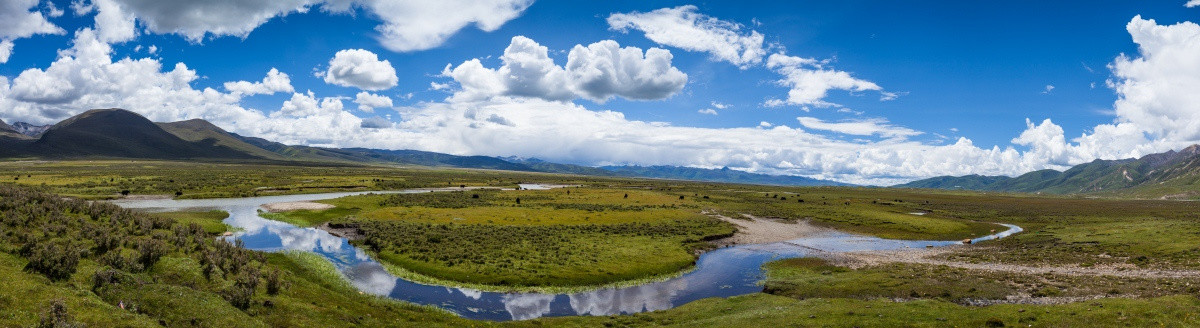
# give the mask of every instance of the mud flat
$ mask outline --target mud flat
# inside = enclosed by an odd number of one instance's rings
[[[299,201],[295,202],[283,202],[266,204],[262,205],[262,208],[270,212],[281,212],[297,210],[324,210],[334,208],[334,205],[305,201]]]

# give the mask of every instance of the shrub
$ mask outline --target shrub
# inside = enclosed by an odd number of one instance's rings
[[[277,295],[281,291],[287,287],[287,282],[282,279],[282,273],[278,270],[270,270],[265,276],[267,292],[270,295]]]
[[[37,327],[42,328],[58,328],[83,327],[83,325],[76,322],[72,319],[63,300],[54,300],[45,314],[41,316],[39,323]]]
[[[163,256],[167,253],[167,245],[161,241],[154,239],[144,239],[137,244],[139,253],[138,260],[139,264],[141,264],[143,269],[149,270]]]
[[[26,257],[29,261],[25,269],[40,273],[55,281],[64,280],[70,277],[76,270],[80,258],[79,253],[72,245],[62,242],[40,242],[42,243],[33,244],[25,252]]]

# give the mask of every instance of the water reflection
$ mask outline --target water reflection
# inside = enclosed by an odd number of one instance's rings
[[[719,249],[704,254],[698,259],[695,271],[667,280],[628,287],[608,288],[568,294],[516,293],[497,293],[465,288],[424,285],[397,278],[389,273],[362,250],[350,244],[344,239],[314,228],[300,228],[284,222],[268,220],[258,216],[259,206],[270,203],[319,200],[365,193],[361,192],[279,196],[230,199],[116,201],[118,205],[152,211],[198,210],[219,209],[231,213],[224,223],[242,229],[226,240],[242,240],[247,248],[271,252],[289,250],[312,252],[327,258],[359,291],[419,304],[434,305],[472,319],[495,320],[523,320],[547,316],[628,314],[668,309],[703,298],[733,296],[760,292],[763,288],[756,283],[762,279],[761,265],[775,259],[807,256],[824,252],[838,252],[911,248],[959,244],[951,241],[903,241],[836,233],[772,244],[744,245]],[[1019,227],[1006,225],[1010,230],[991,236],[979,238],[974,242],[1003,237],[1021,231]],[[429,192],[427,190],[397,192]]]

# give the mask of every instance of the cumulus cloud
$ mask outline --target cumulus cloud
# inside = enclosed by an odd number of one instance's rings
[[[702,109],[698,110],[698,113],[702,114],[713,115],[718,115],[718,113],[715,109],[709,108],[705,108],[707,109]]]
[[[137,36],[136,19],[132,12],[125,10],[124,5],[114,0],[93,0],[93,5],[85,8],[90,12],[92,7],[97,13],[95,17],[95,29],[98,39],[104,42],[111,43],[118,43],[128,41],[133,39]]]
[[[850,120],[838,122],[828,122],[812,117],[798,117],[797,119],[801,125],[809,129],[830,131],[843,134],[852,135],[865,136],[876,135],[887,138],[905,138],[922,134],[921,132],[910,129],[889,124],[887,120],[882,118],[875,118],[859,120]]]
[[[294,92],[292,98],[284,102],[280,110],[271,115],[277,117],[281,116],[303,117],[342,112],[344,104],[340,98],[332,97],[326,97],[318,99],[311,90],[304,94]]]
[[[224,85],[225,89],[233,93],[247,96],[261,94],[272,94],[280,92],[295,92],[291,82],[290,77],[285,73],[280,72],[276,68],[272,68],[267,74],[262,81],[258,82],[239,81],[233,82],[226,82]]]
[[[370,93],[363,91],[356,94],[355,103],[359,105],[357,109],[368,112],[373,112],[375,108],[386,107],[393,107],[393,100],[389,97]]]
[[[872,82],[856,78],[846,72],[824,68],[826,62],[810,58],[804,58],[779,54],[772,54],[767,60],[767,67],[774,70],[784,77],[776,82],[790,89],[786,100],[776,100],[768,102],[768,106],[774,107],[786,104],[806,106],[826,107],[838,105],[823,100],[830,90],[865,91],[882,91],[881,87]],[[881,99],[886,100],[895,99],[895,94],[884,93]]]
[[[673,8],[664,8],[644,13],[638,12],[612,14],[606,19],[611,29],[624,32],[634,29],[644,32],[647,38],[657,43],[691,51],[708,52],[714,59],[728,62],[744,69],[761,62],[767,51],[764,47],[764,36],[756,31],[744,32],[741,24],[734,23],[697,13],[697,7],[692,4]]]
[[[395,69],[388,60],[380,60],[375,53],[362,49],[345,49],[337,52],[334,57],[330,60],[328,69],[324,73],[324,81],[328,83],[343,86],[375,91],[388,89],[397,85],[398,79]]]
[[[501,57],[502,65],[496,69],[485,68],[479,59],[468,60],[456,67],[447,66],[442,74],[455,80],[462,87],[452,98],[458,101],[476,101],[498,96],[534,97],[548,100],[561,101],[582,98],[603,102],[615,96],[636,100],[654,100],[667,98],[682,90],[687,81],[687,75],[671,65],[672,56],[668,50],[652,48],[644,52],[637,47],[621,47],[616,41],[606,40],[585,46],[576,44],[568,54],[568,59],[565,67],[558,66],[548,55],[548,48],[525,36],[515,36]],[[435,89],[440,85],[432,84]]]
[[[659,48],[649,48],[644,54],[640,48],[632,47],[622,47],[614,40],[604,40],[585,46],[577,45],[569,52],[566,68],[568,76],[574,90],[585,98],[602,102],[614,96],[637,100],[654,100],[667,98],[683,89],[687,81],[687,75],[671,65],[673,56],[669,51]]]
[[[1056,87],[1052,85],[1046,85],[1041,93],[1044,94],[1050,94]]]
[[[1200,0],[1189,0],[1186,4],[1185,2],[1185,7],[1190,8],[1192,8],[1200,6]]]
[[[788,97],[784,99],[769,99],[763,103],[768,107],[778,107],[788,105],[797,105],[808,111],[808,106],[823,107],[840,106],[824,100],[830,90],[865,91],[879,91],[881,101],[893,100],[899,97],[899,93],[887,92],[873,82],[853,77],[850,73],[827,68],[829,61],[786,55],[781,51],[768,57],[768,50],[782,47],[775,45],[764,45],[764,36],[755,30],[746,31],[743,25],[698,13],[696,6],[687,5],[673,8],[664,8],[644,13],[638,12],[612,14],[606,19],[611,29],[624,32],[632,29],[644,32],[647,38],[657,43],[686,50],[709,53],[713,60],[726,61],[742,69],[747,69],[763,63],[763,58],[767,56],[766,67],[784,76],[776,84],[789,88]]]
[[[41,34],[64,34],[65,30],[50,22],[44,14],[37,10],[39,0],[7,0],[0,3],[0,64],[8,61],[14,48],[14,40]]]
[[[1027,129],[1012,142],[1030,147],[1031,158],[1052,164],[1063,165],[1076,164],[1098,158],[1115,159],[1134,157],[1180,148],[1200,142],[1200,91],[1200,60],[1200,25],[1188,21],[1172,25],[1159,25],[1153,20],[1136,16],[1125,27],[1138,47],[1138,56],[1121,55],[1108,65],[1113,77],[1106,84],[1117,93],[1118,98],[1113,104],[1116,117],[1112,123],[1096,125],[1089,132],[1068,140],[1062,128],[1047,119],[1038,124],[1027,122]]]
[[[45,68],[29,68],[15,78],[0,77],[0,116],[7,120],[29,122],[35,124],[50,124],[92,108],[123,108],[137,112],[154,121],[163,122],[197,118],[205,119],[226,129],[244,135],[259,136],[290,144],[327,144],[335,140],[342,142],[355,139],[362,120],[343,110],[339,98],[318,98],[311,94],[302,94],[285,102],[286,112],[281,110],[269,115],[239,105],[244,94],[237,92],[226,93],[210,88],[197,89],[190,86],[201,77],[182,62],[165,68],[159,60],[149,58],[112,60],[112,47],[101,41],[93,30],[85,28],[76,32],[71,48],[60,51],[60,57]],[[272,80],[269,73],[265,84]]]

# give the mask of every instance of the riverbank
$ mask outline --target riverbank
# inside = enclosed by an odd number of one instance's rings
[[[732,236],[710,242],[719,247],[748,244],[764,244],[780,242],[813,236],[824,233],[832,232],[834,230],[814,226],[805,221],[797,221],[791,222],[775,219],[755,217],[744,213],[742,219],[736,219],[723,215],[708,213],[713,217],[737,226],[739,230]]]

